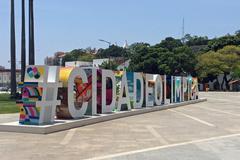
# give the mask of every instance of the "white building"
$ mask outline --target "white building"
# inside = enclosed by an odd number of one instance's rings
[[[69,62],[65,62],[65,67],[92,67],[93,65],[93,63],[92,62],[80,61],[73,61]]]
[[[104,59],[94,59],[93,62],[79,61],[77,61],[65,62],[65,67],[94,67],[98,68],[103,62],[107,62],[110,60],[106,58]]]
[[[0,87],[10,87],[11,79],[11,70],[9,69],[0,69]],[[16,83],[21,82],[21,74],[20,70],[16,70],[16,80],[18,82]]]
[[[130,62],[130,60],[128,60],[124,62],[117,67],[117,70],[124,70],[122,71],[126,70],[127,67],[128,69]]]
[[[93,62],[93,67],[97,67],[97,68],[101,65],[103,64],[101,63],[107,62],[110,60],[107,58],[104,59],[94,59]]]

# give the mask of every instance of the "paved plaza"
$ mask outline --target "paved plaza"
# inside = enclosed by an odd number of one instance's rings
[[[240,93],[208,92],[210,93],[201,93],[201,97],[207,97],[209,101],[177,108],[144,114],[105,122],[46,135],[42,135],[15,133],[0,132],[0,160],[13,160],[11,159],[25,160],[29,159],[36,160],[61,160],[68,159],[72,160],[87,159],[93,159],[97,160],[104,159],[122,160],[126,159],[133,160],[189,160],[236,160],[240,159]],[[0,122],[8,122],[17,120],[19,114],[13,114],[9,115],[0,115]]]

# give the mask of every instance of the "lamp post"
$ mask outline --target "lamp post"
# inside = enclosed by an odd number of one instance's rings
[[[35,56],[34,41],[34,17],[33,0],[29,0],[29,65],[34,65],[35,63]]]
[[[11,54],[11,96],[14,98],[16,98],[16,52],[15,31],[15,17],[14,4],[14,0],[11,0],[11,13],[10,17],[11,17],[10,31],[11,29],[10,34],[10,40],[11,38],[10,42],[11,46],[10,50]]]
[[[106,43],[110,46],[109,47],[111,46],[111,42],[101,39],[98,40],[105,43]],[[109,65],[109,70],[111,66],[110,65],[110,55],[108,55],[109,63],[108,61]]]
[[[25,29],[25,0],[22,0],[22,28],[21,43],[21,80],[23,83],[24,79],[25,72],[26,62],[26,44]]]
[[[111,42],[101,39],[98,40],[105,43],[106,43],[110,46],[109,47],[111,46]]]

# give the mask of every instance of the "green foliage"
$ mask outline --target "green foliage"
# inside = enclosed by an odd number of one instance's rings
[[[183,46],[183,45],[180,39],[175,39],[171,37],[167,37],[166,39],[161,41],[161,43],[157,44],[156,43],[156,47],[159,47],[167,49],[170,51],[174,51],[172,50],[175,49],[175,48]]]
[[[150,44],[141,42],[139,43],[138,41],[137,43],[133,43],[132,46],[131,44],[127,50],[127,57],[130,57],[135,54],[139,52],[137,51],[143,47],[150,47]]]
[[[115,45],[111,45],[109,48],[105,49],[99,49],[97,55],[99,58],[103,58],[116,57],[122,57],[127,56],[127,54],[126,49],[123,48]]]
[[[240,30],[237,30],[235,33],[236,36],[240,36]]]
[[[78,57],[78,61],[84,61],[89,62],[94,61],[92,60],[96,58],[97,57],[93,54],[87,53],[85,53],[83,54]]]
[[[198,56],[198,62],[196,67],[199,78],[200,78],[207,81],[211,79],[216,79],[218,75],[222,74],[223,76],[223,80],[220,84],[217,80],[218,84],[218,89],[223,89],[223,85],[225,81],[227,91],[230,88],[229,83],[233,78],[238,79],[236,78],[240,78],[240,47],[234,46],[225,46],[225,47],[221,49],[216,52],[212,51],[202,54]],[[227,78],[227,75],[231,75],[230,79]]]
[[[238,79],[236,78],[240,78],[240,65],[239,65],[237,66],[235,67],[237,68],[234,68],[232,76],[234,77],[232,78]]]
[[[206,36],[191,36],[190,34],[186,34],[183,42],[179,39],[168,37],[157,44],[151,46],[150,44],[142,42],[138,43],[134,43],[126,49],[112,44],[108,49],[99,49],[96,55],[92,53],[91,48],[74,50],[68,53],[63,59],[63,63],[67,61],[91,61],[96,58],[124,57],[125,60],[130,59],[130,65],[128,69],[129,71],[164,74],[175,75],[183,75],[194,74],[194,76],[199,76],[203,79],[205,78],[212,79],[216,78],[220,74],[231,74],[235,78],[240,76],[239,58],[240,54],[240,30],[233,35],[228,35],[218,38],[210,39]],[[115,61],[111,61],[110,64],[106,62],[101,65],[101,68],[116,70],[118,65]]]
[[[186,46],[183,46],[181,42],[177,40],[170,38],[166,38],[168,39],[164,40],[159,44],[152,46],[151,46],[144,44],[139,44],[135,45],[133,49],[133,53],[130,57],[131,61],[130,63],[129,70],[137,72],[153,73],[166,74],[170,74],[177,75],[191,73],[194,71],[195,63],[196,63],[195,56],[190,48]],[[161,47],[165,45],[168,47]]]
[[[0,94],[0,114],[14,113],[18,113],[19,112],[19,108],[16,105],[16,101],[11,99],[10,100],[10,95],[8,94]]]
[[[200,78],[203,78],[209,76],[209,75],[216,76],[224,73],[223,70],[223,63],[220,59],[221,55],[220,53],[216,53],[212,51],[208,52],[199,56],[198,58],[197,71]]]
[[[117,70],[118,64],[114,61],[106,61],[102,63],[99,67],[99,68],[104,69]]]
[[[189,73],[187,74],[191,73],[191,74],[195,71],[194,69],[197,62],[195,54],[192,52],[191,48],[190,48],[186,46],[182,46],[184,47],[179,47],[174,50],[174,57],[173,57],[177,62],[176,67],[175,65],[176,69],[177,70],[181,73]]]
[[[230,46],[226,46],[222,49],[218,50],[219,53],[226,54],[236,54],[240,56],[240,47],[238,46],[228,45]]]
[[[135,47],[134,51],[134,55],[133,53],[130,58],[131,60],[129,68],[132,71],[141,72],[152,73],[158,71],[158,54],[154,49],[144,45],[140,45],[136,47]]]
[[[199,74],[199,76],[203,78],[209,76],[209,75],[216,76],[222,74],[231,74],[235,76],[233,77],[237,77],[239,75],[240,63],[240,57],[239,55],[240,47],[228,46],[227,46],[222,49],[216,52],[211,51],[201,55],[198,58],[197,70]]]
[[[239,36],[231,35],[227,35],[219,38],[211,39],[213,40],[209,41],[208,46],[211,50],[215,51],[219,51],[218,50],[223,48],[228,45],[240,45],[240,38]]]
[[[202,37],[200,36],[191,36],[190,34],[186,34],[184,38],[185,41],[187,46],[195,46],[208,45],[209,40],[207,36]]]
[[[96,58],[96,55],[90,52],[86,52],[88,51],[84,49],[74,49],[76,50],[72,50],[71,52],[66,53],[66,54],[63,58],[63,64],[65,64],[65,62],[74,61],[85,61],[89,62]]]

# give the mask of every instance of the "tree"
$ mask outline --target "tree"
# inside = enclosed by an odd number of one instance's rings
[[[136,53],[130,56],[131,62],[129,68],[132,71],[138,72],[142,72],[156,74],[169,74],[174,75],[191,74],[194,70],[196,63],[195,56],[192,52],[192,51],[189,47],[185,46],[175,48],[170,51],[169,50],[165,48],[159,47],[159,45],[148,47],[150,46],[140,46],[134,50]]]
[[[213,76],[216,77],[221,74],[223,74],[224,75],[223,80],[221,84],[221,90],[223,87],[224,81],[228,90],[229,90],[229,84],[228,84],[232,79],[233,78],[227,79],[227,75],[231,75],[234,77],[238,76],[238,75],[240,68],[240,56],[235,53],[232,53],[230,54],[227,52],[224,52],[224,50],[228,51],[229,46],[217,52],[215,52],[211,51],[201,55],[198,58],[198,63],[196,69],[197,67],[198,75],[201,77],[199,78],[204,78],[209,76]]]
[[[206,45],[208,44],[208,40],[209,41],[207,36],[202,37],[200,36],[191,36],[190,34],[186,34],[184,38],[186,41],[186,45],[189,46],[197,46]]]
[[[192,52],[191,48],[190,48],[186,46],[181,46],[183,47],[179,47],[175,49],[174,50],[174,55],[173,57],[177,63],[175,66],[179,74],[193,74],[195,71],[195,67],[197,63],[196,57],[194,53]]]
[[[85,53],[81,55],[78,57],[79,62],[80,61],[92,62],[94,58],[95,60],[96,56],[93,54],[89,53]]]
[[[142,42],[139,42],[131,44],[127,50],[127,54],[129,58],[130,56],[136,54],[138,49],[142,47],[150,47],[150,44]]]
[[[232,79],[232,78],[239,78],[240,64],[240,47],[228,46],[227,46],[222,49],[218,51],[222,56],[221,57],[221,61],[224,62],[225,66],[224,67],[224,76],[223,78],[226,83],[227,87],[227,89],[229,89],[229,85],[228,84]],[[231,77],[228,81],[227,76],[227,75],[231,75]]]
[[[100,49],[97,54],[97,55],[99,58],[103,58],[118,57],[123,57],[127,55],[126,49],[125,49],[122,47],[121,47],[114,45],[110,45],[112,46],[108,46],[110,47],[106,49]]]
[[[70,52],[66,53],[66,54],[63,58],[63,64],[65,64],[65,62],[73,61],[77,61],[80,55],[84,54],[86,52],[82,49],[75,49]]]
[[[237,30],[235,33],[236,36],[240,36],[240,30]]]
[[[129,67],[130,72],[131,71],[140,72],[152,73],[155,72],[153,71],[158,72],[158,63],[157,61],[159,56],[157,55],[157,51],[156,53],[153,48],[151,51],[149,46],[139,45],[140,46],[136,47],[134,51],[135,53],[131,55],[130,59],[131,59]]]
[[[211,39],[213,40],[209,41],[208,46],[211,50],[215,51],[219,51],[218,50],[223,48],[228,45],[236,45],[234,46],[240,45],[240,38],[239,36],[231,35],[227,35],[219,38]]]
[[[109,61],[105,61],[98,67],[102,69],[106,69],[115,70],[116,72],[118,65],[115,61],[111,61],[107,62]]]
[[[227,46],[226,46],[222,49],[218,50],[219,53],[224,54],[236,54],[240,56],[240,47],[239,46],[229,45]]]
[[[86,51],[86,49],[75,49],[70,52],[66,53],[65,57],[64,55],[62,62],[63,60],[63,64],[65,64],[65,62],[74,61],[83,61],[90,62],[97,58],[96,55],[91,52],[89,52],[89,47]]]
[[[11,30],[10,34],[11,44],[11,94],[12,98],[16,98],[16,52],[15,35],[15,11],[14,0],[11,0]]]
[[[208,52],[198,56],[198,63],[196,67],[197,69],[198,74],[200,78],[204,78],[210,75],[216,77],[221,74],[223,74],[223,62],[221,62],[220,57],[221,55],[218,53],[211,51],[209,52]]]
[[[156,47],[159,47],[168,49],[169,51],[173,51],[174,48],[175,50],[175,48],[183,46],[183,45],[180,39],[175,39],[171,37],[167,37],[166,39],[161,41],[161,43],[157,44],[156,43]]]

